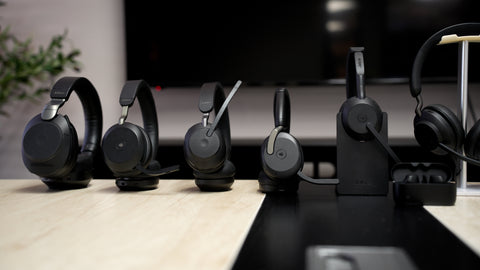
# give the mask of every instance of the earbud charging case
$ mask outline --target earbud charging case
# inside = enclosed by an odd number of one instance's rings
[[[456,193],[457,189],[456,184],[452,177],[453,174],[450,168],[444,164],[438,163],[396,163],[391,170],[391,177],[393,181],[393,193],[396,204],[401,205],[454,205],[456,200]]]

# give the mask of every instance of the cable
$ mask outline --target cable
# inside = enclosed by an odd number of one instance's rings
[[[454,150],[446,145],[442,143],[439,143],[439,147],[449,153],[455,156],[460,159],[465,161],[473,165],[480,166],[480,161],[470,158],[459,153]]]
[[[339,184],[339,179],[315,179],[308,176],[302,173],[302,171],[298,171],[300,172],[297,172],[297,176],[298,176],[303,180],[310,183],[320,185],[335,185]]]

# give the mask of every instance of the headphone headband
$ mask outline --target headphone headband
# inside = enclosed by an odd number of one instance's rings
[[[365,75],[364,60],[363,56],[364,48],[362,47],[351,47],[348,52],[347,61],[346,81],[347,99],[353,97],[357,97],[361,99],[365,98],[365,81],[364,79]]]
[[[119,100],[120,105],[124,108],[126,108],[122,113],[123,120],[125,120],[128,113],[127,109],[132,106],[136,97],[139,102],[143,120],[143,124],[145,132],[147,133],[150,139],[152,147],[152,157],[156,157],[156,154],[158,146],[158,123],[155,105],[152,93],[149,85],[143,80],[130,80],[125,83],[121,92]]]
[[[440,42],[442,36],[455,34],[459,35],[480,34],[480,23],[464,23],[450,26],[439,31],[430,37],[421,47],[418,52],[414,61],[410,81],[410,90],[412,97],[418,97],[421,93],[421,72],[423,65],[428,53],[434,46]]]
[[[276,90],[274,98],[274,119],[275,127],[281,126],[283,127],[282,131],[289,133],[290,131],[290,100],[288,90],[284,88]]]
[[[208,83],[204,83],[201,88],[200,92],[199,105],[199,110],[203,113],[210,113],[214,109],[216,116],[216,118],[214,122],[218,122],[218,127],[225,141],[228,152],[231,147],[230,127],[229,122],[228,108],[225,106],[223,113],[224,114],[220,113],[222,106],[225,102],[225,96],[224,91],[222,85],[218,82],[212,82]],[[213,133],[214,130],[209,131],[209,133]],[[216,128],[213,124],[212,129]]]
[[[56,82],[53,86],[50,94],[51,100],[44,108],[41,115],[42,120],[52,120],[57,114],[59,109],[69,98],[72,92],[75,91],[79,98],[83,107],[85,122],[85,127],[84,140],[82,145],[81,152],[88,151],[95,152],[100,144],[103,122],[102,111],[99,97],[95,88],[89,80],[83,77],[63,77]]]

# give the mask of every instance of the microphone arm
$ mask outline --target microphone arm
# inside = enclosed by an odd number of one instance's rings
[[[369,121],[366,125],[366,128],[373,134],[375,138],[387,152],[392,159],[397,163],[400,163],[401,161],[391,148],[383,139],[379,133],[378,133],[370,122]]]

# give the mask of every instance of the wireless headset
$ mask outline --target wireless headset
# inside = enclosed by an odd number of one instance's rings
[[[159,163],[155,160],[158,146],[158,129],[157,118],[154,100],[149,86],[144,80],[132,80],[125,83],[122,90],[119,101],[122,108],[122,113],[118,123],[107,130],[103,139],[102,144],[105,161],[107,165],[113,173],[116,178],[116,185],[122,190],[145,190],[157,188],[158,183],[158,176],[173,172],[179,170],[178,166],[167,167],[162,169]],[[129,122],[125,122],[127,118],[129,109],[133,104],[137,96],[142,114],[144,128],[138,126]]]
[[[421,72],[423,64],[430,50],[437,44],[438,44],[443,36],[455,34],[460,35],[480,35],[480,23],[465,23],[451,26],[443,29],[431,36],[422,46],[418,52],[414,61],[410,81],[410,90],[412,97],[416,98],[417,104],[415,111],[414,126],[414,132],[416,140],[421,146],[434,153],[440,155],[451,154],[474,165],[480,166],[480,161],[478,160],[480,156],[480,121],[475,124],[468,133],[466,137],[460,121],[452,111],[445,106],[440,104],[429,105],[423,108],[423,100],[421,94]],[[462,145],[464,146],[465,156],[460,153]]]
[[[296,192],[298,189],[299,181],[304,180],[311,183],[318,184],[338,184],[338,179],[314,179],[307,176],[302,173],[304,162],[302,147],[295,137],[290,134],[290,100],[288,90],[283,88],[276,90],[274,98],[274,118],[275,128],[271,131],[270,136],[265,139],[262,145],[261,150],[262,170],[259,176],[259,189],[265,193],[282,191],[289,192]]]
[[[376,102],[372,99],[366,96],[365,89],[365,71],[363,55],[364,47],[351,47],[347,59],[347,99],[342,105],[340,109],[342,124],[349,136],[359,141],[365,141],[373,139],[374,137],[372,130],[379,132],[382,126],[382,111]],[[370,131],[369,127],[375,128]]]
[[[54,84],[50,94],[51,100],[44,108],[42,112],[29,121],[23,133],[22,146],[22,160],[29,171],[39,176],[46,185],[53,189],[67,189],[82,188],[87,187],[92,177],[93,160],[99,148],[102,131],[102,111],[99,97],[95,88],[88,79],[81,77],[63,77]],[[85,120],[85,130],[83,143],[80,150],[76,130],[69,120],[68,116],[57,114],[59,110],[69,98],[72,91],[76,92],[82,104]]]
[[[346,100],[341,106],[337,118],[337,176],[339,180],[336,190],[338,195],[384,195],[388,193],[388,180],[389,174],[387,153],[391,155],[394,160],[398,159],[388,146],[388,118],[386,113],[382,112],[378,104],[372,99],[366,96],[365,83],[364,47],[352,47],[348,50],[346,65]]]
[[[207,83],[203,84],[200,91],[199,110],[203,113],[201,122],[194,125],[187,131],[184,141],[184,153],[187,164],[192,168],[196,184],[201,190],[214,191],[229,190],[234,181],[235,169],[234,164],[229,160],[230,156],[231,146],[230,127],[227,107],[242,82],[238,80],[226,100],[223,89],[220,83],[216,82]],[[209,114],[214,110],[216,116],[212,124],[208,122]]]

